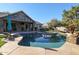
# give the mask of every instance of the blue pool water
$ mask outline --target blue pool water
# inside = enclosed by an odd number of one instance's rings
[[[67,38],[61,35],[59,36],[47,37],[48,38],[41,36],[44,34],[40,33],[31,33],[25,34],[27,33],[23,33],[19,35],[23,36],[23,38],[18,44],[22,46],[29,46],[36,47],[49,48],[58,48],[62,46],[65,42],[66,40],[65,39]],[[57,32],[57,34],[58,34],[58,33]],[[53,34],[52,33],[52,35],[53,35]]]

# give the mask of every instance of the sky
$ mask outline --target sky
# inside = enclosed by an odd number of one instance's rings
[[[29,16],[36,21],[43,23],[47,23],[48,22],[52,19],[54,18],[58,20],[62,20],[63,9],[64,10],[68,10],[73,6],[77,5],[79,4],[71,3],[18,3],[14,4],[16,3],[10,4],[12,3],[9,3],[5,4],[0,4],[0,12],[8,12],[13,13],[19,11],[23,11]]]

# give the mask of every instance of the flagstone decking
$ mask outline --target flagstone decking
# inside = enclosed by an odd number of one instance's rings
[[[7,43],[3,46],[0,48],[0,52],[5,55],[79,55],[79,46],[74,44],[72,44],[68,42],[65,43],[62,47],[58,48],[47,49],[38,47],[30,47],[24,46],[20,46],[17,44],[21,39],[23,37],[21,37],[17,38],[15,41],[11,41]]]

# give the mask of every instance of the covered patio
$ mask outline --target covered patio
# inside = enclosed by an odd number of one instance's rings
[[[35,22],[36,21],[32,20],[32,18],[27,15],[22,11],[21,11],[7,15],[3,17],[0,17],[0,23],[1,21],[0,25],[1,23],[0,28],[0,32],[7,32],[8,31],[7,27],[9,26],[7,25],[11,25],[10,28],[11,26],[11,31],[14,32],[28,31],[33,31],[34,29]],[[8,21],[7,17],[10,16],[9,20],[10,19],[9,23],[10,22],[9,24],[8,22]]]

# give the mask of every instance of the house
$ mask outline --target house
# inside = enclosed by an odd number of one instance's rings
[[[11,30],[12,32],[21,32],[21,31],[33,31],[35,29],[34,27],[36,22],[30,17],[22,11],[19,11],[14,13],[0,13],[0,32],[7,32],[9,30],[7,28],[9,24],[8,22],[10,22],[11,24],[10,24],[11,26],[10,27],[11,27]],[[7,17],[9,17],[10,16],[10,21],[7,20]],[[11,21],[11,22],[10,22]],[[38,26],[37,27],[38,27]]]
[[[42,30],[42,26],[43,24],[37,21],[35,21],[35,26],[34,26],[36,31],[40,31],[41,28]]]

